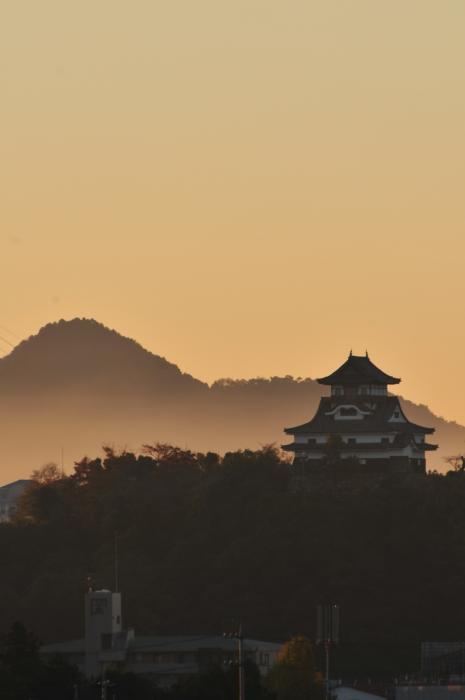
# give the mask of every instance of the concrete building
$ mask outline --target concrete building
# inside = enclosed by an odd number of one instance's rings
[[[330,387],[330,395],[322,398],[317,412],[313,419],[301,425],[285,429],[286,433],[293,436],[293,442],[282,446],[284,450],[294,453],[295,461],[315,466],[325,466],[331,459],[329,448],[333,437],[333,445],[341,460],[350,458],[370,469],[383,471],[402,470],[423,473],[426,467],[425,453],[437,449],[437,445],[426,443],[425,436],[434,432],[433,428],[424,427],[410,422],[404,413],[397,396],[389,395],[387,386],[400,383],[400,379],[388,375],[373,364],[368,356],[356,356],[351,353],[346,362],[329,376],[317,380],[321,385]]]
[[[13,514],[18,500],[31,481],[26,479],[18,480],[0,487],[0,522],[8,522]]]
[[[424,684],[409,684],[396,686],[394,690],[394,700],[465,700],[465,686],[458,684],[449,684],[445,685],[422,683]]]
[[[120,668],[155,679],[161,686],[168,687],[184,676],[195,674],[213,666],[225,666],[237,660],[238,640],[220,635],[148,636],[136,636],[133,630],[124,630],[122,626],[121,607],[121,594],[105,590],[87,592],[85,599],[85,636],[81,639],[45,645],[41,649],[42,656],[61,655],[77,667],[89,678],[101,677],[108,668]],[[266,675],[276,661],[281,645],[252,639],[243,639],[244,655],[256,663],[262,675]]]
[[[446,684],[452,683],[465,685],[465,641],[456,641],[454,642],[422,642],[421,647],[421,674],[423,678],[428,680],[428,682]]]

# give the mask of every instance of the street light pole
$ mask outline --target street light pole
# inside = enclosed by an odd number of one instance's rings
[[[317,609],[317,644],[323,644],[325,651],[325,694],[326,700],[330,700],[331,696],[330,665],[330,654],[332,644],[339,643],[339,606],[334,604],[319,605]]]
[[[245,700],[245,672],[243,635],[242,624],[240,624],[237,632],[223,634],[224,637],[237,639],[238,647],[238,690],[239,688],[238,700]]]
[[[244,664],[243,643],[243,639],[242,624],[240,624],[239,629],[238,635],[237,636],[238,640],[239,672],[239,700],[245,700],[245,691]]]
[[[331,642],[326,640],[325,645],[326,669],[325,678],[326,682],[325,684],[326,690],[325,697],[326,695],[326,700],[330,700],[331,693],[330,672],[330,648]]]

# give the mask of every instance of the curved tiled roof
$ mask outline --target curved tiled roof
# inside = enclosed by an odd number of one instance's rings
[[[317,379],[317,382],[324,385],[346,385],[377,384],[385,385],[390,384],[398,384],[401,380],[386,374],[372,363],[368,356],[356,356],[351,354],[345,363],[334,372],[326,377]]]
[[[315,416],[311,421],[295,427],[285,429],[284,433],[293,435],[302,434],[336,434],[393,432],[398,433],[416,433],[431,434],[436,429],[421,426],[410,422],[405,415],[396,396],[386,397],[364,397],[363,400],[341,397],[322,397],[318,410]],[[327,415],[327,413],[333,411],[336,407],[345,404],[355,405],[364,411],[369,411],[369,415],[365,415],[363,419],[353,419],[335,420],[334,415]],[[395,411],[399,411],[405,422],[389,422]]]
[[[357,453],[365,451],[388,452],[411,445],[416,448],[418,452],[433,451],[437,449],[437,445],[426,443],[419,444],[414,442],[411,435],[406,435],[404,440],[400,441],[396,440],[392,443],[382,443],[378,442],[347,444],[341,445],[340,450],[341,453],[353,452]],[[324,453],[326,449],[326,444],[290,443],[291,444],[281,445],[282,450],[288,452],[303,452],[308,453],[313,452],[320,453]]]

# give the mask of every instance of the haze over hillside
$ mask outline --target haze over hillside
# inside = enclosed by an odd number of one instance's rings
[[[0,414],[2,429],[0,448],[0,483],[26,476],[34,469],[49,461],[60,462],[63,447],[66,468],[85,454],[95,455],[105,443],[119,448],[138,449],[143,443],[162,441],[201,451],[211,450],[220,452],[248,447],[254,449],[266,443],[281,443],[285,438],[282,428],[308,420],[316,409],[323,388],[311,380],[288,377],[242,380],[221,379],[210,386],[184,373],[175,365],[143,348],[139,344],[92,320],[77,319],[48,324],[36,335],[18,345],[10,354],[0,360]],[[443,456],[464,452],[465,428],[437,417],[426,407],[403,400],[404,408],[412,421],[437,428],[434,439],[440,446],[438,453],[429,458],[428,467],[444,470]]]

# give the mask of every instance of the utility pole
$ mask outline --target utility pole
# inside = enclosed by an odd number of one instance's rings
[[[243,636],[242,623],[240,623],[238,631],[230,633],[224,633],[222,636],[236,639],[238,644],[238,690],[239,688],[238,700],[245,700],[245,670],[244,647],[244,640]]]
[[[115,589],[115,593],[119,593],[119,563],[118,540],[118,534],[115,530],[114,537],[114,573],[115,583],[114,581]]]
[[[245,700],[245,673],[244,662],[243,643],[243,639],[242,624],[240,624],[239,629],[237,636],[238,642],[238,658],[239,669],[238,673],[239,677],[239,700]]]
[[[330,649],[331,641],[325,641],[325,659],[326,663],[325,682],[325,696],[326,700],[330,700],[331,696],[330,670]]]
[[[114,688],[115,684],[105,677],[106,675],[106,668],[104,662],[102,665],[102,674],[100,684],[101,688],[101,692],[100,694],[101,700],[107,700],[108,696],[108,688]],[[115,696],[113,694],[113,699]]]
[[[107,682],[105,678],[105,666],[106,665],[102,664],[102,668],[101,687],[101,700],[107,700]]]
[[[330,700],[331,696],[330,663],[330,659],[331,645],[339,643],[339,606],[334,604],[328,604],[317,606],[317,644],[323,644],[325,651],[325,694],[326,700]]]

